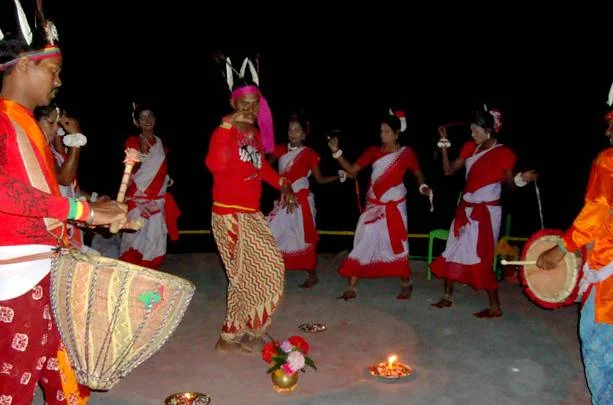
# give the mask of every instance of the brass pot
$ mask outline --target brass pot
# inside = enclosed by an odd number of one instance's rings
[[[285,373],[280,369],[271,373],[271,378],[273,383],[273,387],[277,392],[281,393],[285,393],[294,391],[297,386],[298,380],[298,374],[297,372],[290,376]]]
[[[202,393],[196,392],[179,392],[171,395],[165,399],[165,405],[207,405],[211,403],[211,398],[207,395]]]

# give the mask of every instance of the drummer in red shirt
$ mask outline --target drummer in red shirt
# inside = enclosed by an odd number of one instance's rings
[[[35,107],[49,105],[61,84],[59,76],[62,64],[61,51],[53,42],[32,45],[32,33],[24,16],[20,20],[23,37],[0,36],[0,73],[2,80],[0,95],[0,404],[20,405],[32,403],[37,384],[41,383],[47,404],[85,404],[87,393],[79,390],[51,313],[50,284],[51,261],[56,247],[67,247],[66,221],[71,220],[92,225],[116,222],[123,224],[126,220],[127,207],[112,201],[91,204],[60,196],[54,160],[45,137],[32,112]],[[14,13],[3,6],[0,13]],[[14,2],[3,2],[11,7]]]

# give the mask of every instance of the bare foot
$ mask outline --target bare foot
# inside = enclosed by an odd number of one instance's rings
[[[438,302],[430,305],[432,306],[440,309],[444,308],[448,308],[452,306],[452,301],[449,300],[445,298],[443,298]]]
[[[215,351],[220,353],[224,353],[231,352],[239,350],[241,346],[237,343],[224,340],[220,337],[217,342],[215,346]]]
[[[357,293],[355,289],[350,287],[351,288],[347,288],[341,296],[337,297],[337,299],[343,299],[346,301],[353,299],[354,299],[357,297]]]
[[[492,318],[501,317],[503,313],[501,309],[500,308],[496,309],[493,309],[489,308],[473,314],[476,318]]]
[[[413,285],[409,285],[407,286],[403,285],[401,289],[401,292],[397,295],[396,299],[401,300],[409,300],[411,297],[413,290]]]
[[[309,274],[308,278],[301,284],[298,286],[301,288],[307,289],[312,287],[317,284],[318,284],[319,280],[317,276],[318,275]]]

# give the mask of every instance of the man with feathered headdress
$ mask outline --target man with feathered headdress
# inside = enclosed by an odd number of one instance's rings
[[[226,76],[231,92],[230,104],[235,112],[224,118],[212,135],[205,163],[214,177],[212,226],[215,239],[226,269],[229,282],[227,297],[227,313],[220,337],[215,350],[223,352],[239,349],[245,352],[259,353],[263,344],[262,337],[282,296],[284,281],[284,264],[266,220],[260,210],[261,180],[282,191],[284,202],[291,211],[297,202],[288,181],[277,174],[264,157],[264,152],[271,152],[274,145],[274,137],[272,131],[272,117],[267,103],[258,87],[259,78],[254,64],[246,57],[239,71],[235,71],[229,59],[219,55],[218,59],[225,66]],[[237,82],[233,80],[237,72]]]
[[[86,404],[88,391],[78,385],[51,313],[50,304],[50,271],[54,248],[67,246],[65,222],[71,220],[92,224],[125,223],[127,208],[112,201],[93,204],[61,196],[55,170],[55,162],[46,139],[32,114],[33,109],[50,103],[61,83],[59,76],[62,60],[60,49],[56,45],[57,33],[52,23],[46,21],[42,14],[41,0],[37,1],[39,27],[46,29],[40,38],[30,28],[27,17],[18,0],[12,2],[4,1],[0,13],[3,18],[16,12],[18,23],[11,35],[4,21],[0,37],[0,72],[2,83],[0,94],[0,405],[31,404],[37,383],[41,383],[47,404]]]

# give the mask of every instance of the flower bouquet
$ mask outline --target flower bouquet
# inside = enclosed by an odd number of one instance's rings
[[[307,356],[309,349],[309,345],[307,341],[299,336],[293,336],[288,339],[280,343],[274,340],[265,344],[262,351],[262,359],[271,365],[267,372],[271,374],[274,389],[280,393],[293,391],[297,386],[299,371],[305,372],[305,366],[317,369],[312,359]]]

